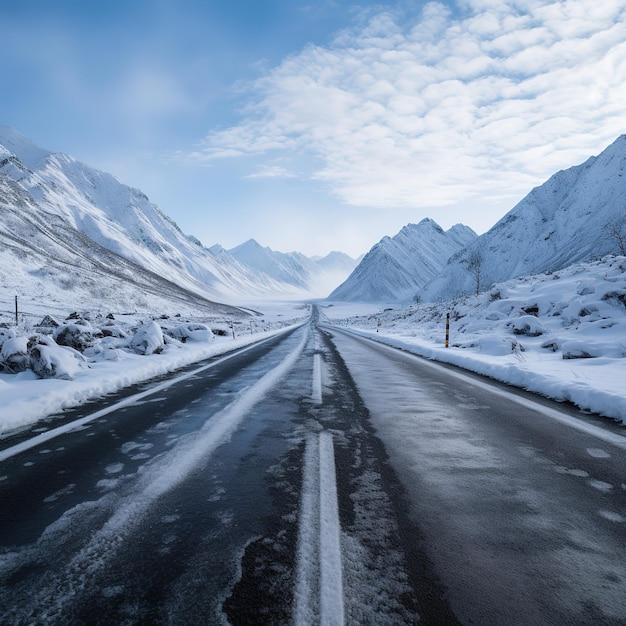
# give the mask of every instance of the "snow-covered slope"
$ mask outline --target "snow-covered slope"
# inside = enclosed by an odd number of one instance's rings
[[[435,276],[445,264],[449,257],[475,239],[476,235],[469,227],[458,224],[446,232],[432,219],[424,219],[418,224],[408,224],[393,238],[385,237],[368,252],[346,281],[334,290],[329,296],[330,300],[362,302],[383,302],[406,301],[412,299],[419,289]]]
[[[203,247],[197,239],[187,236],[140,191],[122,184],[112,176],[81,163],[69,156],[41,149],[15,130],[0,125],[0,232],[3,244],[2,263],[4,287],[21,295],[46,291],[46,280],[51,284],[47,296],[53,297],[54,285],[65,285],[63,298],[80,302],[96,291],[103,298],[116,296],[129,304],[143,299],[140,293],[146,292],[148,298],[169,298],[171,293],[205,302],[212,301],[249,302],[257,299],[308,295],[298,286],[242,264],[218,245],[210,250]]]
[[[285,287],[241,265],[231,258],[218,258],[200,245],[194,238],[185,236],[173,221],[163,214],[142,192],[122,184],[112,176],[81,163],[66,155],[49,153],[38,148],[17,132],[0,126],[0,144],[11,149],[19,163],[14,163],[10,175],[33,196],[38,206],[59,215],[72,227],[107,249],[153,272],[206,297],[221,299],[254,296],[285,291]]]
[[[327,256],[314,258],[312,260],[315,266],[315,272],[311,282],[311,289],[314,294],[325,297],[335,288],[346,280],[346,279],[355,268],[359,262],[343,252],[335,251],[331,251]]]
[[[326,257],[311,258],[297,252],[282,253],[260,245],[256,240],[251,239],[228,252],[243,265],[251,269],[260,271],[277,281],[291,285],[315,297],[325,296],[335,286],[343,281],[355,267],[356,261],[344,253],[338,252],[331,252]]]
[[[229,253],[238,261],[247,267],[259,270],[278,281],[290,284],[305,291],[307,285],[308,272],[295,257],[289,254],[274,251],[267,247],[263,247],[255,239],[251,239],[230,250]]]
[[[480,261],[480,289],[487,288],[493,283],[549,270],[558,270],[576,262],[601,258],[604,254],[621,252],[607,234],[607,223],[617,219],[626,226],[626,135],[622,135],[598,156],[590,158],[582,164],[555,174],[544,184],[536,188],[486,233],[478,238],[467,250],[453,257],[441,273],[422,292],[423,299],[433,301],[475,291],[476,275],[468,265],[467,259],[471,256]]]
[[[28,192],[16,182],[0,173],[0,283],[1,289],[0,310],[11,312],[14,308],[12,300],[18,295],[20,312],[30,310],[35,306],[46,305],[51,313],[61,312],[66,314],[71,310],[119,311],[148,310],[161,313],[172,313],[193,310],[211,314],[235,316],[242,314],[231,307],[220,305],[106,249],[72,227],[56,212],[43,210]]]

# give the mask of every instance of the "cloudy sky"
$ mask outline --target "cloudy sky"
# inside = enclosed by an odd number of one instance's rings
[[[356,256],[406,224],[430,216],[446,229],[461,221],[482,234],[533,188],[558,170],[575,165],[600,152],[626,130],[626,0],[451,0],[434,2],[346,0],[23,0],[0,3],[1,78],[0,83],[0,123],[16,128],[44,148],[70,154],[143,191],[184,229],[207,245],[218,243],[230,248],[252,237],[276,250],[320,254],[339,249]]]

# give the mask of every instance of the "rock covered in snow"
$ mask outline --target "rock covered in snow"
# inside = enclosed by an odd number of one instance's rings
[[[45,328],[56,329],[61,325],[56,320],[49,315],[45,315],[36,327],[41,328]]]
[[[15,336],[8,339],[3,342],[0,352],[0,369],[5,372],[13,374],[26,371],[30,364],[29,349],[28,351],[29,338],[25,335],[20,336]]]
[[[76,350],[58,345],[52,338],[45,335],[38,334],[33,336],[21,335],[7,340],[3,343],[0,352],[0,371],[11,374],[16,374],[30,369],[41,378],[53,378],[72,379],[79,370],[87,365],[84,357]]]
[[[0,348],[6,340],[16,337],[16,332],[14,328],[8,327],[0,326]]]
[[[49,338],[40,337],[38,343],[31,348],[30,355],[30,368],[41,378],[56,378],[70,380],[74,378],[75,374],[83,368],[87,366],[85,358],[78,352],[70,348],[60,346]]]
[[[524,315],[515,319],[510,322],[510,327],[514,335],[523,335],[533,337],[537,337],[546,333],[546,329],[536,317],[531,315]]]
[[[130,342],[130,348],[139,354],[145,355],[158,354],[162,352],[165,345],[165,341],[162,329],[154,320],[139,327]]]
[[[189,341],[204,342],[213,341],[215,338],[213,332],[206,325],[197,323],[184,323],[171,327],[166,327],[163,330],[166,335],[183,343]]]
[[[53,332],[53,337],[58,345],[66,346],[74,349],[80,352],[83,352],[94,344],[96,337],[103,337],[101,331],[93,328],[89,322],[83,320],[79,320],[75,323],[70,323],[62,325]]]

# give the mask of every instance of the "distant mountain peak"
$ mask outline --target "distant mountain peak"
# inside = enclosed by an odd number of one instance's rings
[[[40,165],[42,161],[53,153],[38,146],[30,139],[18,131],[7,126],[0,125],[0,145],[18,157],[23,164],[30,169],[36,169]]]
[[[349,277],[331,293],[328,299],[334,300],[381,302],[406,301],[412,299],[419,289],[437,274],[453,254],[476,238],[475,233],[469,228],[446,233],[434,220],[427,218],[416,224],[407,224],[394,237],[384,236],[364,257]]]

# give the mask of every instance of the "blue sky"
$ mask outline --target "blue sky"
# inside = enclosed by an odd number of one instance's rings
[[[484,0],[368,2],[285,0],[97,0],[26,0],[0,3],[0,40],[2,44],[2,79],[0,83],[0,123],[16,128],[44,148],[72,155],[140,189],[185,231],[205,243],[232,247],[251,237],[277,250],[320,254],[339,249],[355,256],[366,251],[384,235],[393,235],[404,225],[430,216],[446,229],[460,221],[483,233],[534,187],[556,172],[601,151],[626,130],[626,0],[558,0]]]

